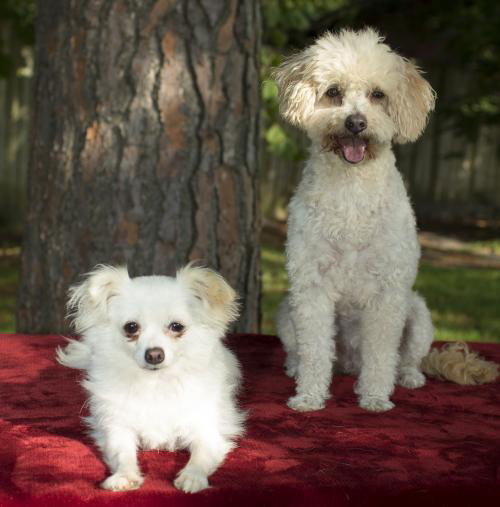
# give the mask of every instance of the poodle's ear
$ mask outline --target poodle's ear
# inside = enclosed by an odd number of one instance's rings
[[[118,294],[124,284],[130,280],[128,272],[125,267],[115,267],[103,265],[99,265],[91,272],[85,275],[85,280],[79,284],[72,286],[69,290],[69,297],[67,305],[68,313],[68,318],[70,318],[77,333],[81,333],[101,320],[106,313],[108,300],[113,296]]]
[[[423,78],[418,67],[406,59],[401,57],[403,69],[402,72],[402,82],[397,91],[395,97],[389,102],[389,111],[397,127],[397,132],[393,142],[402,143],[413,142],[421,135],[427,123],[429,113],[434,109],[436,94],[427,80]]]
[[[210,269],[203,267],[197,267],[190,264],[177,272],[177,278],[196,298],[202,302],[204,309],[204,319],[213,327],[225,330],[229,324],[237,319],[239,314],[236,293],[221,275]]]
[[[312,58],[309,47],[303,51],[289,57],[283,61],[283,63],[272,72],[272,78],[277,82],[279,94],[280,112],[284,118],[292,124],[300,128],[305,128],[305,124],[315,108],[316,94],[314,83],[305,77],[311,74],[310,69]]]

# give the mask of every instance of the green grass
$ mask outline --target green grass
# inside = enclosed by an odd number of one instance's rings
[[[416,284],[416,288],[426,299],[431,310],[436,331],[435,338],[441,340],[462,340],[500,343],[500,271],[493,269],[463,268],[438,268],[422,263]],[[287,279],[284,267],[284,251],[275,248],[262,246],[263,288],[263,333],[275,334],[273,319],[276,309],[287,288]]]
[[[490,240],[488,241],[478,241],[472,242],[467,244],[467,247],[474,252],[493,255],[500,255],[500,240]]]
[[[262,283],[263,287],[262,300],[262,332],[266,334],[275,334],[274,317],[277,308],[287,289],[288,282],[285,267],[285,259],[284,250],[262,245],[261,250]]]
[[[420,269],[416,284],[416,288],[426,299],[431,310],[436,330],[436,339],[445,340],[458,340],[492,342],[500,342],[500,271],[494,269],[472,268],[437,268],[423,263]]]
[[[15,309],[19,267],[19,256],[0,256],[0,332],[7,333],[12,333],[15,329]]]

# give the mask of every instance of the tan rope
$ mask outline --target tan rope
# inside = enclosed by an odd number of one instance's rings
[[[499,372],[499,365],[495,363],[481,358],[476,352],[472,352],[466,343],[460,342],[444,344],[439,350],[435,348],[423,359],[421,367],[423,372],[430,376],[464,385],[476,385],[493,382],[498,378]]]

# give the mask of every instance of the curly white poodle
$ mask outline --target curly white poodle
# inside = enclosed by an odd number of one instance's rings
[[[371,411],[386,411],[394,406],[390,399],[396,383],[408,388],[424,386],[425,378],[418,368],[422,359],[428,353],[433,336],[431,317],[424,300],[411,289],[416,277],[420,252],[414,215],[401,177],[396,166],[391,144],[415,141],[423,131],[435,101],[435,93],[416,66],[390,49],[375,30],[368,28],[360,31],[344,30],[336,34],[327,33],[305,50],[288,58],[274,73],[279,89],[281,114],[291,123],[304,130],[311,140],[310,154],[300,183],[290,203],[287,246],[287,268],[290,286],[287,298],[282,302],[277,317],[278,331],[287,353],[286,372],[297,381],[296,395],[287,402],[291,408],[301,411],[322,409],[328,396],[333,369],[358,376],[356,387],[360,406]]]

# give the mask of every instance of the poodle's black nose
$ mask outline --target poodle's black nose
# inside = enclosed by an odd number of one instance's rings
[[[153,347],[155,348],[150,348],[146,350],[145,355],[145,359],[148,364],[155,365],[162,363],[164,361],[165,355],[163,349],[158,347]]]
[[[367,125],[367,121],[364,115],[360,114],[361,113],[357,113],[348,116],[345,121],[345,126],[348,130],[354,134],[357,134],[361,132],[366,129]]]

